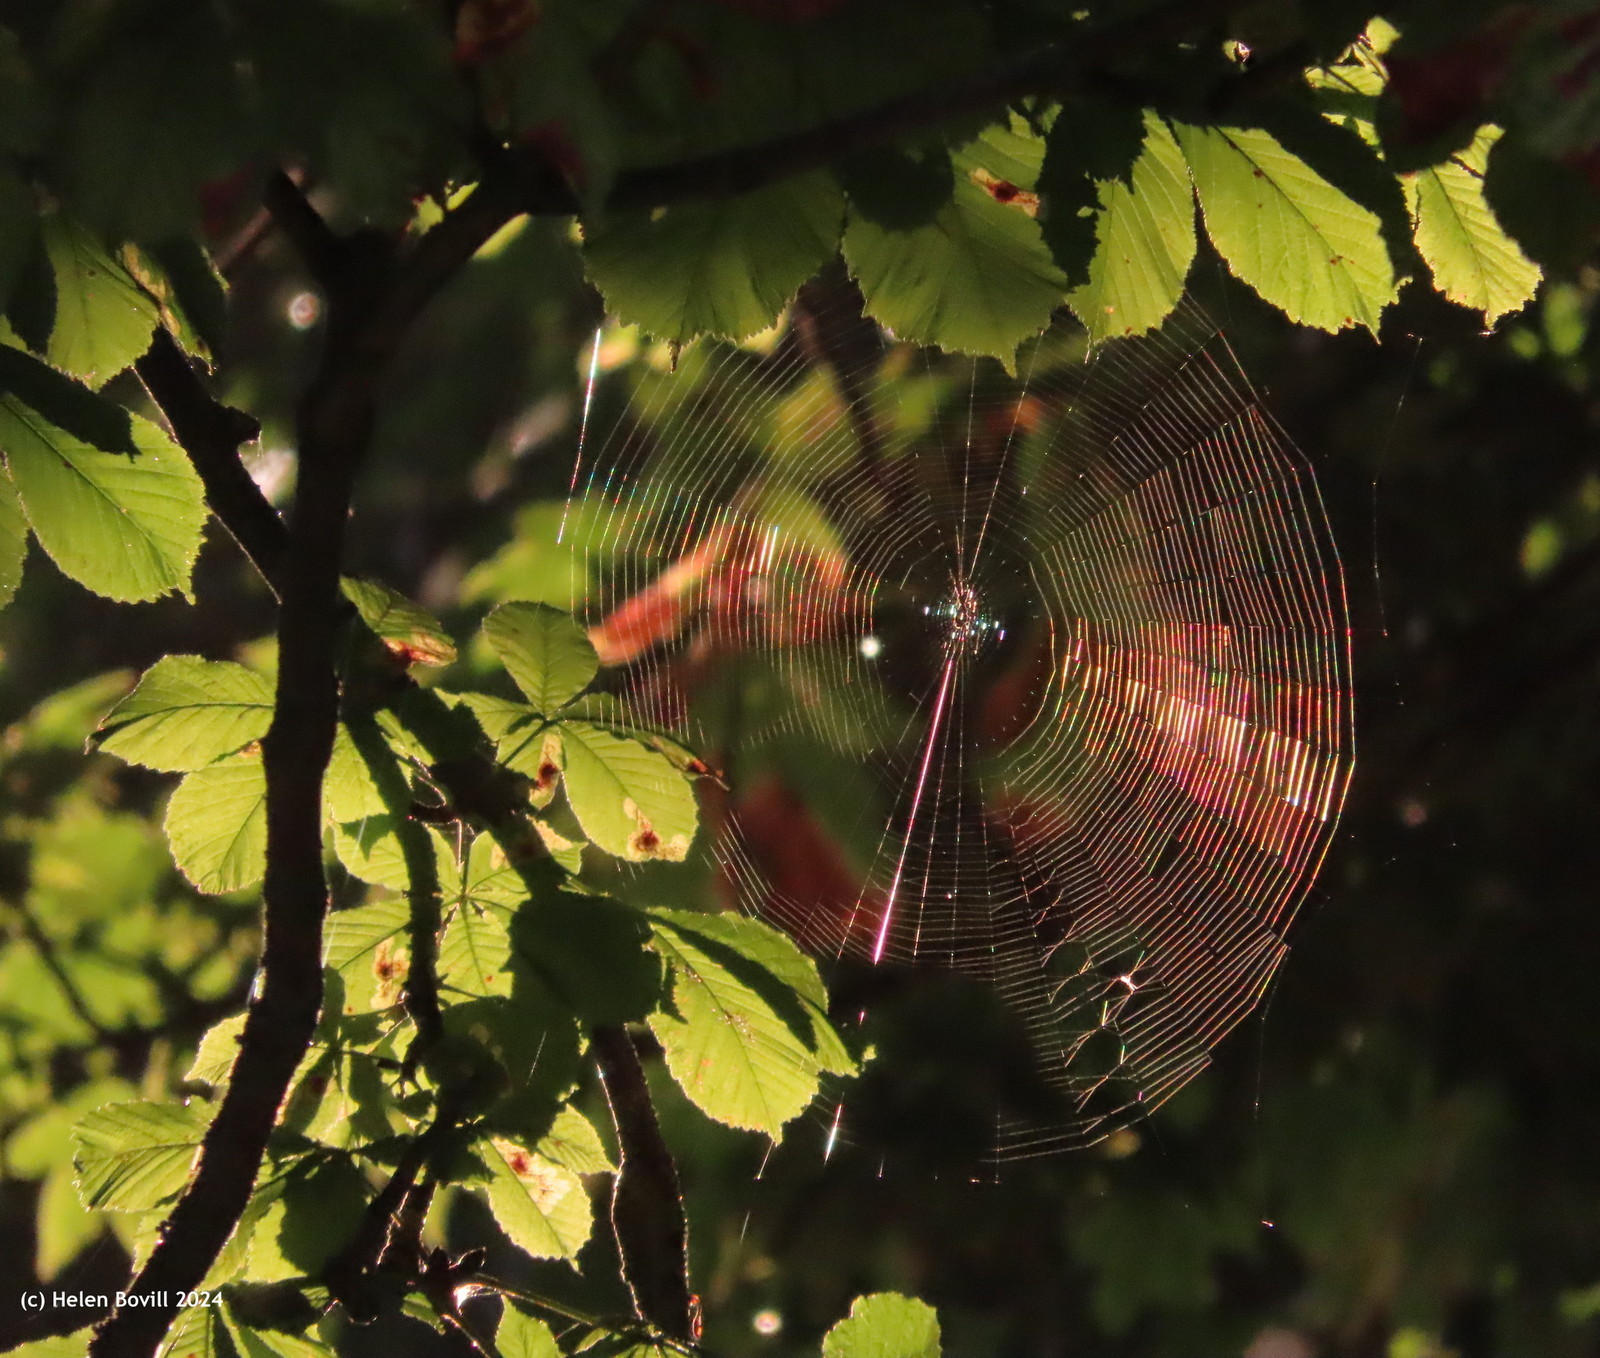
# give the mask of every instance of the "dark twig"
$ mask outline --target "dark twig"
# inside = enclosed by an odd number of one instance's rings
[[[156,330],[150,349],[135,363],[137,373],[202,480],[208,504],[276,593],[288,542],[288,528],[246,470],[239,457],[239,447],[259,436],[259,426],[253,418],[217,400],[165,328]]]
[[[619,1164],[612,1201],[612,1220],[626,1280],[640,1319],[670,1338],[691,1344],[695,1338],[694,1306],[687,1276],[687,1228],[677,1170],[662,1136],[638,1054],[628,1033],[620,1027],[601,1027],[594,1032],[591,1045],[600,1070],[619,1143]]]
[[[55,944],[22,900],[7,902],[11,911],[16,917],[23,933],[58,986],[70,1009],[89,1029],[99,1044],[115,1048],[120,1046],[126,1035],[115,1032],[105,1027],[91,1009],[57,954]]]

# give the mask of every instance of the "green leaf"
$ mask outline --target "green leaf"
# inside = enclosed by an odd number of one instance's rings
[[[891,231],[853,213],[843,239],[844,257],[864,294],[868,313],[900,338],[955,352],[994,356],[1010,369],[1019,342],[1044,330],[1053,309],[1061,302],[1067,281],[1052,260],[1035,220],[1018,208],[999,203],[983,188],[965,178],[957,180],[951,201],[926,225],[909,231]]]
[[[132,275],[160,307],[161,322],[187,352],[211,364],[222,347],[228,324],[228,288],[204,246],[192,237],[184,236],[151,243],[140,250],[125,246],[124,255]]]
[[[501,1358],[561,1358],[559,1347],[549,1327],[545,1322],[522,1311],[507,1298],[495,1337],[495,1347]]]
[[[857,1298],[852,1304],[849,1318],[833,1326],[824,1338],[822,1348],[823,1358],[939,1358],[941,1351],[940,1328],[936,1312],[921,1300],[894,1293],[878,1293]]]
[[[1361,324],[1375,334],[1384,308],[1396,297],[1399,287],[1377,215],[1361,206],[1288,151],[1268,132],[1257,129],[1177,126],[1176,130],[1197,188],[1209,236],[1234,273],[1296,322],[1331,331]]]
[[[477,1142],[475,1147],[492,1173],[486,1193],[491,1211],[510,1240],[533,1257],[574,1259],[592,1230],[592,1213],[588,1196],[577,1174],[509,1141],[496,1138]]]
[[[102,451],[64,431],[12,396],[0,397],[0,445],[35,535],[62,571],[95,592],[119,601],[147,601],[172,591],[187,594],[207,512],[200,480],[182,453],[156,425],[131,416],[135,457]]]
[[[75,207],[111,239],[167,240],[196,226],[199,192],[205,182],[224,176],[232,167],[233,143],[245,122],[235,58],[216,16],[203,7],[174,22],[147,26],[106,47],[89,67],[87,80],[75,93],[62,155],[64,173]]]
[[[168,805],[164,826],[177,866],[198,889],[209,894],[222,894],[243,889],[261,880],[265,867],[267,831],[266,818],[266,783],[261,758],[256,755],[237,755],[187,775],[176,789]]]
[[[512,987],[510,938],[505,918],[500,910],[465,901],[456,908],[443,933],[439,947],[438,970],[441,985],[462,994],[476,996],[509,995]]]
[[[1196,249],[1192,192],[1182,154],[1163,120],[1146,112],[1144,144],[1126,183],[1116,178],[1099,182],[1100,211],[1095,220],[1096,247],[1088,268],[1088,282],[1068,296],[1068,303],[1089,333],[1091,343],[1149,332],[1161,323],[1180,299]]]
[[[10,602],[21,582],[27,549],[28,527],[17,490],[7,470],[0,464],[0,608]]]
[[[1470,147],[1442,164],[1403,177],[1413,219],[1416,243],[1440,291],[1453,301],[1482,312],[1490,328],[1502,316],[1520,309],[1533,298],[1542,274],[1503,229],[1484,197],[1484,177],[1490,151],[1501,134],[1497,126],[1485,125]]]
[[[410,904],[403,899],[393,899],[334,912],[328,917],[324,945],[324,965],[336,971],[343,981],[342,1009],[348,1015],[390,1008],[397,1003],[409,969],[410,952],[408,931],[411,917]]]
[[[942,144],[904,147],[870,147],[855,153],[833,166],[834,175],[847,196],[851,212],[889,231],[914,230],[927,224],[951,199],[955,181],[950,154]]]
[[[55,321],[45,354],[56,367],[97,387],[131,365],[147,349],[159,316],[158,306],[138,286],[121,264],[114,260],[86,228],[65,214],[57,213],[43,219],[43,235],[54,277],[56,298]]]
[[[770,326],[801,285],[835,254],[844,213],[843,196],[830,174],[820,171],[791,178],[753,193],[707,202],[688,203],[644,214],[610,216],[589,231],[584,252],[589,273],[618,319],[639,324],[650,335],[682,343],[705,334],[738,341]]]
[[[642,1020],[655,1006],[662,990],[659,960],[645,949],[650,936],[643,918],[631,907],[605,897],[553,891],[524,904],[510,919],[509,936],[513,949],[513,973],[535,977],[589,1026],[615,1025]]]
[[[185,1075],[185,1080],[203,1082],[214,1087],[222,1085],[227,1081],[238,1052],[246,1016],[242,1013],[224,1018],[207,1030],[199,1043],[194,1060]]]
[[[550,1129],[540,1140],[534,1149],[547,1160],[581,1175],[614,1172],[616,1167],[609,1156],[594,1125],[581,1113],[570,1105],[564,1105],[558,1113]]]
[[[1146,125],[1139,109],[1127,105],[1075,100],[1063,104],[1047,135],[1045,154],[1036,183],[1041,202],[1040,219],[1044,238],[1055,260],[1073,287],[1087,283],[1096,243],[1096,216],[1100,206],[1097,181],[1120,180],[1125,188],[1131,184],[1132,169],[1142,151]]]
[[[101,1237],[106,1228],[106,1221],[86,1208],[79,1198],[72,1167],[66,1163],[52,1169],[41,1185],[36,1213],[36,1271],[41,1279],[51,1279],[68,1265],[89,1245]]]
[[[500,605],[490,613],[483,627],[484,638],[533,707],[542,714],[552,714],[584,690],[599,670],[599,659],[583,627],[568,614],[544,604],[519,602]]]
[[[52,1337],[32,1341],[5,1351],[5,1358],[86,1358],[89,1343],[95,1331],[91,1325],[66,1336]]]
[[[452,847],[440,832],[402,814],[387,813],[334,827],[334,847],[341,863],[358,879],[402,892],[419,892],[429,895],[453,896],[459,889],[459,872]]]
[[[780,1138],[784,1124],[804,1110],[817,1092],[821,1072],[852,1073],[855,1065],[825,1016],[825,994],[814,964],[783,934],[758,921],[736,916],[660,910],[651,912],[654,945],[673,969],[672,1008],[651,1015],[650,1026],[665,1050],[668,1070],[694,1103],[715,1120]]]
[[[346,577],[341,582],[343,591],[363,620],[391,653],[408,665],[418,663],[433,666],[445,666],[454,662],[457,655],[455,644],[433,616],[388,586],[372,581]]]
[[[0,393],[12,395],[60,430],[104,452],[137,455],[139,450],[134,440],[131,414],[112,400],[60,372],[25,351],[10,345],[0,345]]]
[[[228,1335],[219,1306],[197,1306],[180,1311],[158,1352],[158,1358],[237,1358],[237,1351]]]
[[[193,1110],[177,1105],[142,1102],[110,1105],[89,1114],[73,1129],[80,1198],[86,1207],[97,1210],[142,1211],[157,1208],[176,1195],[187,1183],[206,1125]]]
[[[191,655],[166,656],[144,673],[135,689],[105,716],[93,738],[101,749],[132,763],[167,771],[196,771],[263,738],[272,720],[273,694],[269,679],[237,663],[212,661]]]
[[[373,1191],[361,1172],[350,1159],[332,1158],[315,1162],[304,1173],[296,1172],[262,1218],[253,1235],[249,1252],[248,1275],[252,1281],[269,1282],[304,1276],[316,1276],[332,1256],[348,1241]]]
[[[410,790],[395,754],[374,722],[339,723],[323,787],[326,815],[331,822],[348,824],[368,818],[405,813],[410,801]]]
[[[590,722],[571,721],[559,724],[563,757],[563,776],[568,802],[587,836],[604,852],[629,861],[656,859],[685,860],[699,820],[691,782],[661,753]]]

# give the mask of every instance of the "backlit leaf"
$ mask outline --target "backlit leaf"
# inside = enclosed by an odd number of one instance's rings
[[[0,397],[0,445],[35,535],[62,571],[95,592],[120,601],[152,600],[173,590],[187,594],[207,512],[199,478],[176,445],[154,424],[132,416],[133,456],[105,452],[60,429],[13,396]]]
[[[1297,322],[1330,331],[1360,324],[1376,334],[1383,309],[1396,297],[1399,287],[1377,215],[1349,198],[1263,130],[1174,125],[1197,188],[1209,236],[1236,275]]]
[[[844,213],[844,197],[830,174],[820,171],[791,178],[753,193],[705,202],[684,203],[650,214],[614,215],[589,231],[584,252],[589,273],[615,315],[662,339],[683,342],[704,335],[740,340],[770,326],[801,285],[835,254]]]
[[[1153,114],[1146,113],[1144,144],[1126,182],[1113,178],[1098,182],[1100,210],[1095,220],[1096,245],[1088,269],[1088,282],[1068,296],[1068,303],[1088,331],[1092,342],[1145,333],[1162,323],[1181,296],[1196,247],[1193,219],[1193,196],[1182,154],[1164,122]]]
[[[937,1313],[923,1301],[895,1293],[878,1293],[857,1298],[852,1304],[849,1317],[832,1327],[824,1338],[822,1348],[823,1358],[940,1358],[941,1337]]]
[[[407,665],[417,663],[433,666],[453,664],[457,654],[455,644],[432,615],[389,587],[372,581],[346,577],[341,582],[344,594],[355,606],[362,619],[391,653]]]
[[[324,965],[338,972],[343,982],[343,1012],[349,1015],[392,1007],[398,1001],[409,971],[410,952],[409,929],[411,910],[408,902],[397,898],[330,913],[324,934]]]
[[[261,880],[266,865],[266,779],[259,755],[237,755],[187,775],[170,798],[164,826],[178,867],[198,889],[214,895],[245,889]]]
[[[604,852],[633,862],[654,859],[681,861],[686,857],[698,823],[696,800],[689,781],[663,754],[592,723],[573,721],[559,724],[564,761],[563,778],[570,807],[590,839]]]
[[[1493,326],[1501,316],[1518,310],[1534,297],[1542,272],[1505,232],[1484,197],[1484,175],[1491,150],[1501,130],[1490,125],[1481,128],[1471,146],[1442,164],[1403,177],[1413,218],[1416,243],[1440,291],[1453,301],[1484,313],[1486,325]]]
[[[507,1298],[494,1340],[500,1358],[560,1358],[560,1351],[553,1334],[545,1322],[520,1310]]]
[[[0,465],[0,607],[9,603],[20,583],[26,555],[28,530],[20,499],[8,472]]]
[[[734,916],[660,910],[651,912],[655,947],[673,968],[672,1013],[665,1009],[651,1016],[649,1025],[665,1049],[668,1069],[690,1098],[708,1115],[729,1125],[757,1130],[777,1139],[786,1123],[803,1111],[817,1092],[821,1072],[852,1073],[855,1066],[825,1016],[823,989],[814,966],[787,936],[755,920]]]
[[[96,388],[132,364],[148,347],[160,310],[86,227],[60,212],[43,219],[44,238],[55,281],[56,302],[55,319],[46,354],[51,363]]]
[[[142,1102],[110,1105],[94,1111],[77,1124],[73,1132],[79,1191],[84,1205],[92,1209],[140,1211],[156,1208],[177,1194],[186,1183],[207,1124],[194,1111],[183,1106]]]
[[[533,707],[542,713],[551,714],[582,691],[593,679],[599,668],[599,660],[585,630],[568,614],[543,604],[518,602],[501,605],[490,613],[484,624],[484,637]]]
[[[266,677],[237,663],[212,661],[191,655],[166,656],[144,673],[135,689],[105,716],[94,738],[101,749],[133,763],[168,771],[198,770],[263,738],[271,722],[273,707],[272,685]]]
[[[477,1143],[476,1148],[490,1169],[491,1177],[487,1190],[490,1211],[512,1242],[535,1258],[574,1258],[592,1231],[592,1213],[588,1196],[577,1174],[548,1160],[537,1153],[498,1138]]]
[[[845,258],[866,299],[866,312],[902,339],[938,346],[948,351],[997,357],[1010,368],[1019,342],[1042,331],[1066,289],[1066,280],[1054,263],[1034,219],[1016,207],[1000,203],[979,185],[964,177],[956,183],[951,200],[925,225],[906,231],[891,231],[861,216],[852,215],[843,242]]]

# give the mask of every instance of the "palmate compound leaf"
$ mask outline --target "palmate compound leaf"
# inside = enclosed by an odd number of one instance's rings
[[[798,289],[835,254],[844,215],[844,197],[830,174],[820,171],[787,179],[753,193],[702,203],[689,203],[648,214],[614,215],[588,231],[584,250],[588,272],[613,313],[660,339],[683,343],[703,335],[742,340],[770,326]]]
[[[1010,368],[1019,343],[1043,330],[1066,288],[1066,280],[1053,261],[1036,221],[1019,208],[1001,203],[969,178],[960,178],[949,201],[927,224],[905,232],[888,230],[863,216],[852,215],[843,237],[844,257],[865,298],[866,312],[900,338],[960,353],[993,356]]]
[[[134,455],[103,451],[57,426],[13,395],[0,396],[0,447],[34,533],[60,570],[96,593],[123,602],[153,600],[173,590],[187,594],[207,512],[200,480],[182,453],[158,427],[138,417],[129,417]]]
[[[823,1358],[938,1358],[941,1353],[941,1337],[937,1313],[923,1301],[895,1293],[878,1293],[859,1297],[852,1304],[849,1317],[832,1327],[824,1338],[822,1348]]]
[[[577,1173],[515,1143],[498,1137],[480,1140],[474,1147],[490,1171],[487,1196],[492,1214],[511,1241],[533,1257],[573,1259],[589,1237],[594,1219],[588,1195]]]
[[[148,347],[160,314],[157,304],[141,290],[126,269],[109,254],[90,231],[71,217],[59,212],[44,218],[42,229],[55,284],[55,317],[45,354],[53,365],[97,388],[131,365]]]
[[[584,690],[599,670],[599,658],[586,632],[569,614],[541,603],[514,602],[499,606],[490,613],[483,627],[484,638],[535,710],[550,715]]]
[[[100,749],[135,764],[166,771],[196,771],[263,738],[272,720],[273,698],[271,682],[258,672],[232,662],[218,662],[191,655],[165,656],[142,675],[135,689],[105,716],[93,738]]]
[[[187,1181],[207,1124],[194,1110],[180,1105],[138,1102],[108,1105],[87,1115],[73,1130],[79,1193],[84,1205],[92,1209],[136,1212],[157,1208],[177,1194]]]
[[[1417,245],[1438,287],[1450,300],[1483,312],[1486,324],[1492,327],[1501,316],[1517,311],[1533,298],[1542,274],[1503,229],[1484,196],[1484,177],[1490,152],[1501,133],[1495,125],[1481,127],[1471,145],[1442,164],[1403,177]]]
[[[671,1004],[650,1017],[650,1027],[663,1046],[669,1071],[696,1105],[715,1120],[779,1138],[786,1123],[805,1109],[817,1092],[821,1072],[852,1074],[856,1065],[825,1016],[826,997],[815,966],[786,935],[758,921],[733,915],[658,910],[650,912],[654,947],[673,969]]]
[[[1178,123],[1174,127],[1194,181],[1210,238],[1236,275],[1296,322],[1333,332],[1357,324],[1376,334],[1383,309],[1397,296],[1399,286],[1378,216],[1340,191],[1262,129],[1199,127]]]
[[[225,894],[254,885],[264,874],[266,852],[266,780],[261,760],[258,754],[239,754],[188,774],[173,793],[165,819],[165,829],[177,866],[196,888],[209,894]]]
[[[1182,154],[1164,122],[1151,112],[1144,119],[1144,142],[1127,179],[1109,178],[1098,182],[1100,209],[1095,220],[1096,247],[1088,265],[1088,281],[1066,299],[1088,332],[1091,343],[1150,332],[1172,312],[1182,294],[1196,248],[1191,187]]]

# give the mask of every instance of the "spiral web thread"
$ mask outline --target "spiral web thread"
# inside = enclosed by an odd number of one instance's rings
[[[985,982],[1024,1029],[1044,1102],[996,1112],[991,1154],[998,1161],[1085,1145],[1152,1109],[1205,1067],[1210,1049],[1254,1007],[1286,950],[1285,932],[1326,851],[1345,792],[1352,751],[1347,620],[1340,569],[1310,470],[1261,406],[1222,335],[1189,303],[1156,336],[1109,343],[1086,362],[1081,340],[1053,332],[1021,355],[1015,379],[993,364],[915,352],[853,322],[801,309],[770,353],[704,345],[671,373],[642,364],[628,405],[613,428],[592,433],[570,515],[589,583],[580,604],[616,691],[726,772],[726,788],[703,783],[706,824],[726,899],[774,923],[819,957],[849,954],[881,967],[941,967]]]

